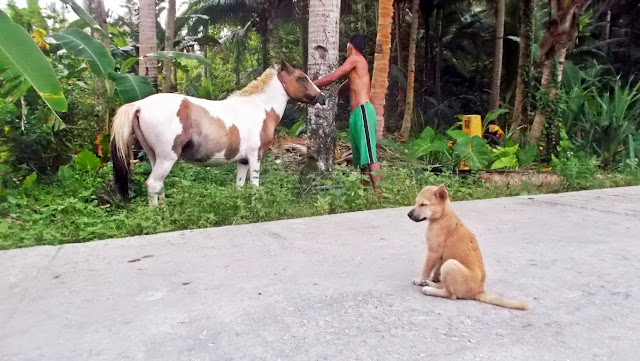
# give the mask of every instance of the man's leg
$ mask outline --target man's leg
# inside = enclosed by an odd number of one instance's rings
[[[363,186],[364,187],[369,187],[371,184],[370,180],[371,178],[369,167],[368,165],[361,167],[361,173],[365,176],[361,178],[361,183]]]
[[[380,191],[379,186],[378,184],[380,179],[380,175],[379,173],[381,169],[380,164],[378,163],[372,163],[367,166],[368,170],[368,172],[367,173],[371,180],[371,185],[377,197],[378,196],[380,195]]]

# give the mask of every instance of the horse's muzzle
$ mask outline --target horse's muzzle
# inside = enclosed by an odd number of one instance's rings
[[[322,106],[326,105],[327,101],[327,97],[322,93],[321,93],[315,98],[314,102],[314,106],[316,104],[322,105]]]

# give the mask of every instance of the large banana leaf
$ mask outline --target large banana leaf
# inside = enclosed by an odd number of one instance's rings
[[[88,25],[92,30],[97,32],[106,39],[109,39],[109,35],[104,31],[92,17],[85,9],[73,0],[60,0],[65,4],[69,5],[77,16]]]
[[[123,101],[127,103],[139,100],[155,93],[155,90],[150,81],[146,78],[131,74],[124,74],[111,72],[110,76],[115,82],[115,87]]]
[[[125,73],[134,65],[138,62],[138,58],[134,57],[132,57],[128,59],[124,61],[123,61],[120,67],[120,71],[121,73]]]
[[[149,57],[158,60],[164,60],[168,58],[174,58],[178,60],[182,60],[186,59],[191,60],[195,60],[199,63],[204,66],[211,67],[212,63],[204,57],[200,55],[192,53],[187,53],[172,51],[160,51],[156,52],[147,54],[145,55]]]
[[[105,46],[100,42],[94,39],[90,35],[79,29],[73,28],[69,28],[51,36],[58,42],[70,53],[77,58],[86,60],[92,72],[98,76],[107,77],[109,73],[113,71],[115,67],[115,61]]]
[[[13,99],[20,96],[32,86],[52,110],[59,111],[67,111],[67,104],[61,86],[52,66],[30,36],[23,28],[12,21],[4,12],[0,10],[0,78],[2,82],[0,91]]]

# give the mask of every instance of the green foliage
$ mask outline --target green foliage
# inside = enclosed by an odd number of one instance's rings
[[[185,60],[185,59],[197,61],[200,64],[207,67],[211,67],[212,63],[206,58],[200,55],[192,53],[186,53],[174,51],[160,51],[158,52],[151,53],[144,55],[146,56],[155,59],[159,60],[163,60],[171,58],[179,60]]]
[[[0,81],[1,79],[0,95],[14,99],[21,97],[30,87],[34,88],[50,108],[54,111],[67,111],[67,104],[60,85],[50,63],[26,31],[20,26],[12,21],[6,13],[0,11],[0,33],[4,34],[0,38]]]
[[[638,153],[638,145],[634,138],[633,134],[629,134],[627,144],[627,153],[624,162],[623,167],[628,169],[632,171],[638,168],[638,164],[639,164],[637,155]]]
[[[425,129],[414,143],[410,153],[410,157],[414,159],[421,157],[432,152],[445,152],[448,150],[447,143],[443,139],[443,137],[438,136],[435,131],[430,127],[425,128]]]
[[[128,73],[110,73],[111,77],[115,80],[115,87],[122,100],[126,103],[135,101],[146,97],[155,93],[155,90],[148,79],[143,77]]]
[[[606,93],[600,94],[595,88],[585,95],[585,113],[580,123],[582,137],[578,141],[578,146],[599,156],[601,162],[604,167],[610,167],[614,165],[617,156],[623,151],[623,147],[629,136],[636,132],[640,123],[640,101],[639,84],[632,88],[631,85],[624,86],[618,82],[614,87],[612,93]]]
[[[0,204],[0,249],[49,244],[59,244],[161,232],[283,219],[389,207],[411,205],[422,186],[445,183],[455,201],[471,199],[538,193],[543,190],[530,186],[506,188],[487,186],[474,175],[458,176],[446,171],[439,175],[427,172],[403,160],[382,164],[382,195],[377,199],[370,190],[362,187],[360,175],[349,168],[339,167],[329,179],[313,178],[301,184],[297,173],[277,164],[270,153],[263,162],[262,185],[258,188],[248,186],[239,189],[234,185],[235,165],[207,168],[178,163],[166,181],[166,204],[155,209],[149,208],[143,182],[151,170],[147,162],[136,163],[133,172],[133,202],[126,206],[112,202],[110,177],[111,167],[107,166],[96,171],[84,166],[79,153],[70,164],[62,167],[55,179],[38,179],[31,183],[24,199],[18,190],[9,190],[7,195],[13,199]],[[551,188],[544,191],[558,191],[566,189],[583,189],[606,185],[639,184],[640,176],[632,174],[601,174],[595,162],[592,167],[581,158],[562,167],[567,183],[560,188]]]
[[[104,45],[100,42],[94,39],[88,34],[79,29],[68,28],[53,36],[62,46],[76,58],[86,60],[90,69],[96,76],[104,78],[107,81],[106,88],[110,96],[114,86],[120,96],[124,102],[130,102],[141,99],[156,92],[149,81],[149,79],[128,73],[115,73],[115,61]],[[111,80],[115,82],[111,85]]]
[[[297,122],[287,131],[287,135],[291,137],[295,137],[299,136],[302,131],[306,128],[306,119],[303,117]]]
[[[520,166],[525,167],[531,164],[536,160],[537,156],[537,146],[530,144],[529,145],[518,149],[517,156],[518,162]]]
[[[106,33],[83,7],[73,0],[60,0],[65,4],[70,6],[74,12],[84,23],[90,27],[92,31],[98,32],[104,39],[109,39],[109,34]]]
[[[477,136],[471,137],[464,131],[456,129],[451,129],[446,132],[447,136],[437,133],[432,127],[427,127],[413,143],[409,155],[410,159],[422,159],[433,165],[441,165],[450,170],[463,159],[474,170],[486,168],[495,169],[513,169],[518,168],[519,164],[517,154],[519,149],[518,145],[514,145],[507,147],[498,146],[492,150],[485,140]],[[528,165],[533,160],[526,159]],[[452,148],[448,145],[455,143]],[[502,113],[496,111],[494,115]]]
[[[456,142],[454,148],[455,152],[465,159],[465,162],[473,169],[480,169],[486,167],[491,157],[491,151],[485,140],[478,136],[468,137],[460,139]]]
[[[114,71],[115,66],[115,62],[108,50],[101,42],[96,40],[85,32],[79,29],[69,28],[51,36],[58,42],[70,53],[76,58],[86,60],[91,70],[96,76],[105,77],[110,73]]]
[[[491,165],[490,169],[517,169],[519,164],[517,154],[519,150],[519,145],[515,145],[510,147],[505,147],[497,146],[496,148],[492,149],[493,153],[491,157]]]
[[[500,115],[505,114],[509,112],[509,110],[505,109],[495,109],[493,110],[492,110],[486,115],[484,120],[483,121],[483,131],[486,130],[487,126],[493,121],[499,117]]]
[[[90,151],[86,150],[78,154],[74,160],[74,163],[77,169],[81,171],[92,172],[96,172],[100,166],[100,162],[97,156]]]

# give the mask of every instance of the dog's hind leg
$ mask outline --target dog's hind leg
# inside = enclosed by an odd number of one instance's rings
[[[483,292],[483,283],[479,276],[460,263],[458,260],[453,259],[449,259],[441,266],[441,282],[444,288],[451,294],[458,298],[469,299],[473,299],[479,293]]]
[[[437,288],[429,286],[427,286],[422,288],[422,291],[425,295],[446,298],[456,299],[456,296],[451,293],[447,290],[443,288]]]

